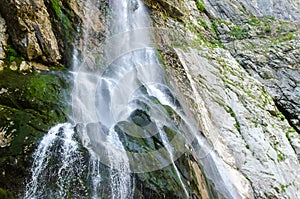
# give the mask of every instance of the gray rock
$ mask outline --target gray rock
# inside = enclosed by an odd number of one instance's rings
[[[230,54],[228,51],[219,49],[211,50],[207,49],[199,51],[191,49],[187,52],[177,50],[178,55],[182,64],[187,66],[186,71],[189,81],[193,85],[195,96],[195,101],[198,105],[202,126],[202,130],[206,136],[213,144],[215,150],[225,163],[243,174],[251,183],[255,196],[259,198],[273,197],[278,198],[286,197],[299,198],[300,194],[298,188],[300,184],[297,174],[300,170],[297,157],[297,151],[294,150],[285,134],[292,129],[286,120],[281,118],[278,110],[272,98],[264,89],[263,85],[249,75]],[[239,179],[227,179],[229,184],[231,182],[241,195],[236,198],[253,198],[251,191],[244,189],[248,181],[242,177]],[[299,135],[293,133],[293,140],[299,140]],[[285,191],[282,191],[282,186],[286,187]]]
[[[205,6],[207,6],[207,9],[214,17],[224,19],[236,21],[242,21],[247,18],[246,14],[251,14],[259,17],[264,15],[273,16],[280,19],[286,20],[290,20],[295,21],[300,24],[300,5],[299,1],[295,0],[252,0],[248,1],[242,0],[227,0],[223,1],[219,0],[204,0]]]
[[[6,27],[5,21],[1,16],[0,14],[0,60],[3,60],[5,57],[5,50],[7,43]]]

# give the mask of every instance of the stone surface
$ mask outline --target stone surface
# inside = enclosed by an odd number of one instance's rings
[[[239,179],[227,178],[227,182],[233,184],[239,195],[235,198],[298,198],[300,194],[298,188],[300,184],[297,174],[300,168],[299,163],[299,142],[300,138],[298,129],[299,97],[298,85],[299,81],[299,34],[297,25],[292,22],[285,22],[270,16],[264,16],[267,12],[281,19],[287,19],[285,14],[280,14],[277,10],[296,5],[296,1],[279,1],[278,4],[285,4],[285,7],[272,7],[275,2],[269,1],[270,3],[260,7],[245,1],[216,1],[204,0],[205,11],[197,10],[196,6],[192,0],[180,5],[190,11],[183,17],[184,21],[177,23],[177,19],[171,18],[163,19],[160,9],[151,8],[155,27],[167,27],[175,32],[177,37],[189,43],[190,49],[182,43],[158,38],[162,55],[167,66],[167,71],[176,81],[177,86],[182,94],[191,104],[196,103],[194,113],[198,114],[201,130],[205,136],[212,144],[219,157],[228,166],[227,171],[234,170],[237,176],[241,175]],[[290,9],[290,19],[297,20],[299,16],[296,10]],[[168,48],[173,48],[177,45],[176,53],[168,52]],[[250,190],[244,190],[245,185],[251,186]],[[174,2],[174,6],[179,6],[178,2]],[[227,175],[224,171],[222,175]]]
[[[207,132],[207,136],[213,144],[215,149],[226,163],[242,172],[246,178],[250,181],[256,197],[262,198],[267,196],[279,198],[284,197],[298,198],[300,193],[297,188],[300,184],[297,174],[300,170],[297,155],[285,134],[293,129],[286,120],[282,120],[279,116],[275,117],[271,115],[266,106],[276,109],[271,97],[264,89],[262,85],[256,80],[250,77],[247,73],[235,60],[229,53],[221,49],[210,50],[206,49],[199,51],[191,49],[188,53],[178,50],[181,63],[188,65],[189,80],[193,83],[202,99],[207,110],[208,115],[203,114],[201,117],[206,119],[205,123],[211,123],[214,128],[202,126],[202,131]],[[242,190],[244,185],[242,184],[237,184],[237,189]],[[288,187],[283,191],[282,186]],[[250,194],[245,196],[251,198]],[[204,112],[203,108],[199,111]]]
[[[297,21],[297,23],[300,23],[300,2],[297,0],[251,0],[247,1],[243,0],[203,0],[208,12],[214,17],[224,19],[237,21],[241,21],[251,14],[255,16],[259,17],[264,15],[273,16],[280,19],[287,20]]]
[[[0,12],[3,18],[8,21],[7,28],[10,33],[11,40],[16,48],[25,56],[30,60],[35,60],[39,59],[45,62],[56,64],[58,64],[61,57],[58,47],[57,40],[52,30],[52,27],[47,9],[43,1],[39,0],[33,1],[29,0],[21,1],[6,0],[2,0],[0,5],[5,5],[0,7]]]
[[[65,89],[69,86],[59,73],[37,74],[30,74],[25,75],[6,69],[0,73],[0,166],[0,187],[9,190],[13,193],[15,198],[23,191],[26,178],[25,176],[28,175],[31,161],[31,155],[34,150],[39,139],[47,132],[50,127],[58,122],[62,122],[66,121],[65,109],[66,105],[62,101],[65,95]]]
[[[3,60],[5,57],[5,50],[7,43],[6,27],[5,21],[1,16],[0,14],[0,60]]]

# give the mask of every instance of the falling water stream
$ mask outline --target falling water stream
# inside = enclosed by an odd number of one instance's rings
[[[134,198],[134,180],[131,173],[138,172],[146,172],[172,165],[183,191],[183,197],[189,198],[189,193],[179,171],[174,162],[178,158],[165,129],[172,129],[178,133],[193,137],[193,133],[197,132],[197,128],[188,119],[164,77],[163,69],[156,52],[150,45],[150,20],[145,7],[140,0],[110,0],[110,7],[112,14],[109,26],[109,36],[106,40],[104,47],[104,64],[87,61],[90,57],[99,54],[95,48],[92,52],[83,52],[83,60],[78,60],[77,51],[74,52],[74,68],[72,72],[74,76],[74,82],[72,94],[72,113],[70,123],[56,125],[45,135],[33,157],[32,175],[26,188],[25,198],[102,198],[125,199]],[[156,135],[162,140],[161,144],[164,149],[163,153],[157,155],[157,159],[147,161],[148,157],[143,154],[128,153],[125,137],[120,137],[120,132],[126,132],[130,137],[146,138]],[[92,4],[91,0],[87,0],[86,5],[88,18],[88,10]],[[216,184],[222,189],[226,190],[222,184]],[[88,34],[84,37],[87,43]],[[84,28],[89,29],[90,24]],[[184,135],[177,140],[182,140]],[[180,147],[185,148],[184,144]]]

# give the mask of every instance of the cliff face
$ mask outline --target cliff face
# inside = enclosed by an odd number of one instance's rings
[[[280,198],[284,197],[299,198],[299,179],[296,175],[299,170],[299,73],[299,30],[298,26],[299,14],[299,3],[295,1],[196,1],[158,1],[144,1],[152,10],[153,26],[167,28],[181,39],[189,38],[188,45],[176,45],[176,41],[165,40],[161,47],[165,60],[173,60],[166,63],[170,72],[177,81],[178,87],[183,89],[180,91],[197,104],[201,128],[205,135],[213,144],[215,149],[224,162],[245,177],[240,177],[236,174],[231,180],[227,179],[239,192],[238,198]],[[245,179],[251,186],[251,190],[246,189]],[[179,64],[179,68],[172,68],[174,62]],[[179,14],[174,15],[172,10]],[[168,50],[173,53],[166,53]]]
[[[209,170],[212,155],[208,155],[197,160],[197,154],[190,153],[180,159],[176,163],[195,197],[256,198],[300,198],[299,162],[300,156],[300,38],[299,30],[300,16],[300,2],[295,0],[258,0],[254,1],[234,0],[221,1],[217,0],[144,0],[150,11],[154,27],[167,29],[175,39],[157,34],[157,45],[164,61],[169,78],[174,80],[180,94],[189,103],[192,110],[197,116],[201,130],[214,149],[216,155],[225,166],[226,171]],[[30,0],[0,0],[0,171],[0,187],[8,190],[16,196],[24,189],[25,178],[29,171],[32,153],[39,139],[53,124],[67,120],[64,100],[70,87],[69,79],[64,69],[71,67],[73,47],[95,49],[103,39],[107,28],[108,2],[104,0],[95,2],[93,6],[87,9],[94,13],[95,18],[89,22],[85,16],[84,1]],[[166,194],[182,198],[182,191],[172,172],[167,169],[150,174],[137,174],[138,184],[136,197],[147,196],[161,198]],[[82,37],[90,37],[89,44],[82,44]],[[232,193],[228,193],[221,187],[227,185],[231,187]],[[226,177],[213,178],[217,173]],[[86,27],[92,27],[87,34]],[[173,180],[164,181],[171,176]]]

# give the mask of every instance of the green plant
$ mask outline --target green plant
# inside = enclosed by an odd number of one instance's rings
[[[198,22],[199,25],[206,29],[210,28],[209,27],[203,20],[199,19]]]
[[[286,188],[289,186],[281,184],[280,186],[281,188],[281,192],[286,192]]]
[[[196,4],[198,9],[202,12],[204,12],[205,11],[205,7],[202,1],[203,0],[196,0]]]
[[[228,112],[231,116],[232,117],[235,119],[235,124],[234,125],[236,129],[237,129],[240,134],[241,132],[241,128],[240,124],[236,115],[231,107],[227,106],[226,108],[226,112]]]
[[[277,158],[279,162],[285,161],[283,160],[285,159],[283,154],[280,152],[277,154]]]
[[[266,34],[267,33],[271,33],[271,29],[270,25],[267,25],[265,29]]]
[[[293,31],[292,33],[291,31],[290,33],[284,36],[284,38],[283,36],[281,40],[283,41],[287,41],[292,39],[294,35]]]
[[[217,34],[218,33],[216,21],[212,21],[211,26],[212,30]]]
[[[239,25],[236,26],[228,33],[233,36],[237,39],[241,39],[245,38],[249,35],[249,31],[247,29],[243,28]]]
[[[8,44],[7,48],[6,49],[6,61],[9,65],[10,63],[15,61],[18,64],[16,65],[20,65],[21,62],[25,60],[24,57],[21,56],[16,49],[13,48],[12,44]]]
[[[225,47],[223,43],[221,41],[217,40],[210,40],[210,42],[214,48],[215,47],[224,48],[225,50]]]

